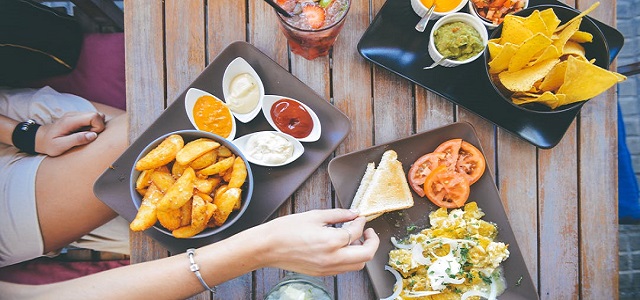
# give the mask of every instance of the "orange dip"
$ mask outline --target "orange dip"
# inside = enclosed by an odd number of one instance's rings
[[[436,12],[448,12],[452,10],[457,7],[460,3],[460,0],[420,0],[423,5],[428,8],[430,8],[434,3],[435,1],[436,8],[433,10]]]
[[[229,137],[232,130],[232,116],[230,111],[226,105],[221,101],[211,96],[205,95],[197,99],[194,105],[193,112],[194,120],[198,129],[201,130],[210,132],[221,136],[225,138]]]

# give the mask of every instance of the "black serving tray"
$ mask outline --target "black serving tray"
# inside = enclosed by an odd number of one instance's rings
[[[505,101],[494,89],[487,75],[482,57],[471,63],[453,68],[439,67],[429,70],[422,70],[424,66],[430,65],[433,61],[428,54],[427,49],[429,32],[435,22],[431,21],[425,31],[421,33],[413,29],[420,19],[411,8],[410,0],[388,0],[383,6],[361,38],[358,44],[358,51],[366,59],[423,87],[469,110],[540,148],[548,149],[554,147],[560,141],[582,106],[578,105],[568,110],[555,113],[535,113],[518,108]],[[595,19],[587,17],[595,23],[602,32],[609,49],[610,61],[613,61],[620,51],[624,43],[624,38],[619,31]],[[529,7],[548,4],[570,7],[555,0],[530,0]],[[493,30],[488,30],[490,35]],[[466,13],[466,7],[462,10]]]
[[[155,226],[148,229],[144,232],[173,253],[183,252],[189,248],[203,246],[224,239],[244,230],[262,223],[268,219],[306,180],[333,152],[346,137],[350,131],[351,123],[345,115],[309,87],[251,44],[240,41],[231,44],[221,52],[201,74],[125,151],[101,176],[94,185],[94,192],[98,198],[131,223],[138,211],[132,199],[131,180],[131,170],[139,153],[152,141],[169,132],[182,129],[194,129],[187,116],[184,103],[185,94],[189,88],[197,88],[208,92],[222,99],[222,78],[227,65],[237,57],[242,57],[253,67],[260,77],[265,87],[265,93],[291,97],[304,103],[316,113],[322,124],[322,133],[318,142],[304,143],[305,153],[295,161],[285,166],[277,167],[267,167],[251,164],[254,186],[252,199],[244,214],[233,224],[221,232],[206,237],[183,239],[179,239],[162,232]],[[236,122],[237,128],[236,138],[256,131],[273,130],[261,112],[256,118],[248,123]]]

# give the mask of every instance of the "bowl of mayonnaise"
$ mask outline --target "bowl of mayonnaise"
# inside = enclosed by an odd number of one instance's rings
[[[261,110],[262,104],[262,100],[265,94],[264,86],[260,77],[250,64],[241,57],[237,57],[226,67],[223,77],[222,84],[224,101],[227,105],[236,119],[243,123],[248,123],[258,115]]]
[[[234,140],[234,144],[242,151],[249,162],[258,165],[269,167],[274,167],[286,165],[298,159],[304,152],[304,148],[300,141],[287,134],[276,131],[260,131],[245,135]]]

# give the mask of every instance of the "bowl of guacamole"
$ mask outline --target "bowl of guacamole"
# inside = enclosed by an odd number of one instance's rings
[[[477,18],[465,13],[455,13],[446,16],[438,20],[434,25],[431,31],[428,49],[429,54],[434,62],[439,60],[444,57],[448,57],[439,64],[446,67],[453,67],[472,62],[481,56],[485,49],[488,39],[488,34],[486,28]]]

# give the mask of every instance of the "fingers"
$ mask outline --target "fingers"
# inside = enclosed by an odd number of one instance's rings
[[[71,133],[81,131],[88,131],[98,133],[104,131],[105,127],[105,114],[98,112],[84,112],[82,113],[72,113],[66,114],[61,120],[62,124],[64,124],[61,129],[62,133],[70,134]]]
[[[316,218],[325,225],[330,225],[347,222],[357,218],[358,214],[353,211],[345,209],[328,209],[324,210],[314,210],[309,213],[313,213]]]

